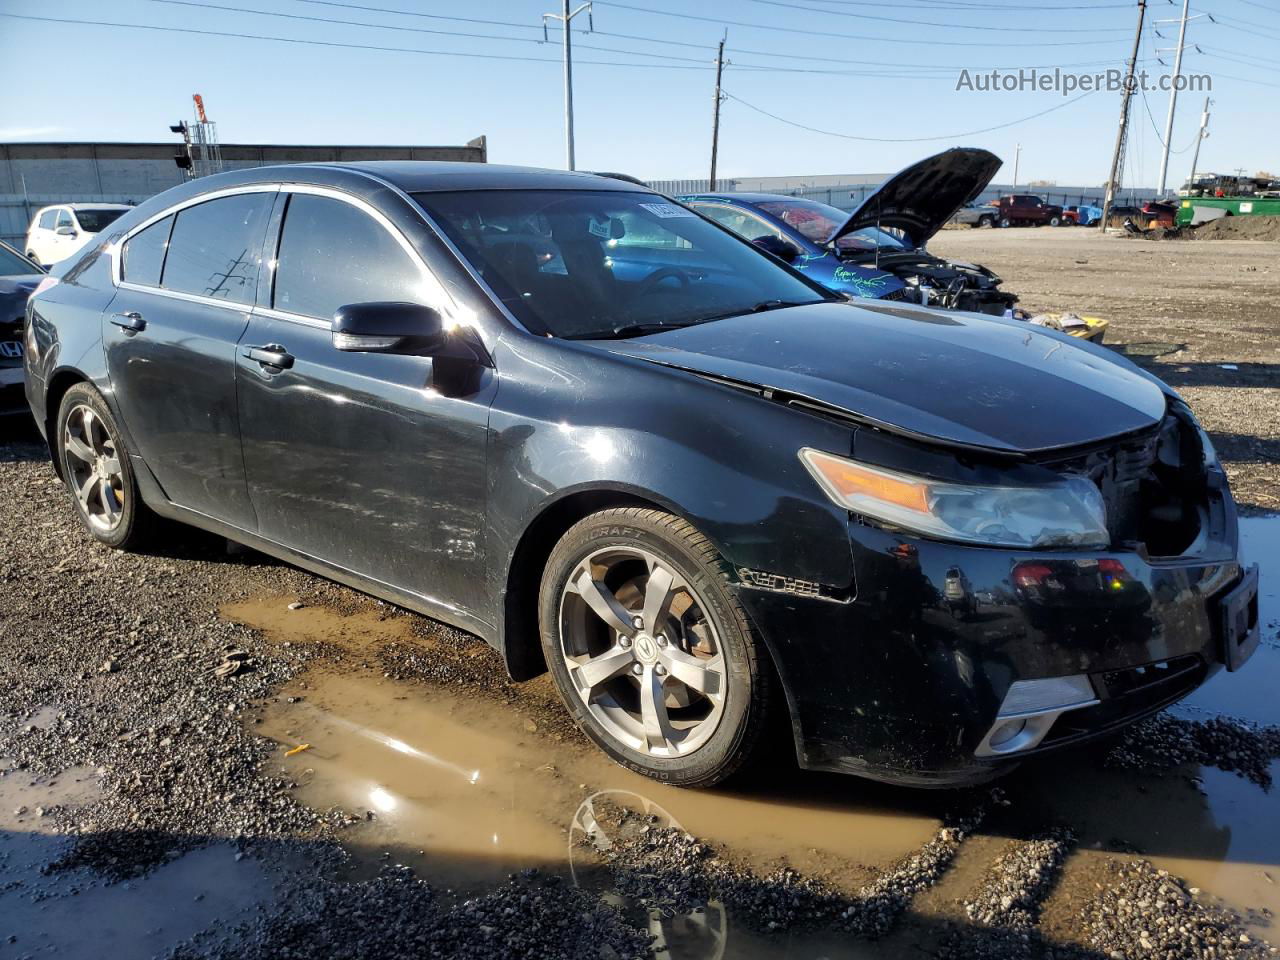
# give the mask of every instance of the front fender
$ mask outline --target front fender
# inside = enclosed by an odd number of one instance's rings
[[[797,457],[804,445],[846,454],[851,448],[851,429],[704,378],[572,342],[525,339],[500,343],[496,360],[502,375],[490,421],[489,556],[511,558],[524,533],[541,514],[563,498],[589,490],[609,491],[652,502],[688,520],[708,537],[729,564],[843,588],[851,586],[853,567],[845,512],[827,500]],[[492,564],[494,572],[506,580],[506,564]]]

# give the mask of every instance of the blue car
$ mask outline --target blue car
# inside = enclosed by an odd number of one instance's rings
[[[1012,309],[1018,297],[999,288],[1002,280],[986,267],[936,257],[925,249],[928,241],[960,207],[981,195],[1002,162],[986,149],[953,148],[914,164],[886,181],[851,213],[808,199],[772,194],[726,192],[681,196],[680,201],[770,252],[831,290],[853,297],[903,301],[1003,316]]]

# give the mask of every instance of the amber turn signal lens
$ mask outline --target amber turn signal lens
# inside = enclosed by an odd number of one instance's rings
[[[923,514],[930,513],[928,502],[928,487],[926,483],[904,478],[814,450],[805,450],[803,457],[832,493],[845,502],[859,496],[872,498]]]

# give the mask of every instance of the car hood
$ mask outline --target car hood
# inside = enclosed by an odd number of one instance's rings
[[[832,409],[893,432],[951,445],[1019,455],[1091,443],[1153,426],[1164,416],[1166,401],[1160,383],[1104,349],[1018,321],[896,304],[864,307],[851,304],[823,303],[730,318],[634,339],[595,343],[612,352],[781,393],[785,397]]]
[[[995,155],[985,149],[957,147],[929,157],[892,176],[854,210],[848,219],[828,240],[829,244],[856,230],[878,226],[901,230],[915,247],[920,248],[942,227],[961,206],[977,198],[990,182],[1003,162]]]

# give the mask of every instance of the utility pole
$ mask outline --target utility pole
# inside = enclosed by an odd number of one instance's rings
[[[1181,66],[1189,8],[1189,0],[1183,0],[1170,94],[1159,177],[1158,196],[1163,196],[1166,188],[1167,175]]]
[[[1122,97],[1122,104],[1118,129],[1109,178],[1105,186],[1105,191],[1100,222],[1100,230],[1105,233],[1110,212],[1115,197],[1124,154],[1132,95],[1135,83],[1134,75],[1139,52],[1146,7],[1146,0],[1138,0],[1138,9],[1139,13],[1133,48],[1128,64]]]
[[[575,169],[571,42],[571,21],[578,15],[586,11],[589,19],[589,29],[593,29],[591,18],[591,2],[584,3],[575,10],[570,11],[570,0],[563,0],[562,14],[543,14],[544,40],[546,36],[546,23],[548,19],[561,21],[563,26],[563,62],[565,110],[566,168],[571,171]]]
[[[724,97],[721,91],[721,84],[724,62],[724,48],[727,37],[727,29],[725,35],[719,43],[716,61],[716,77],[714,95],[713,122],[710,168],[710,192],[715,192],[717,188],[717,169],[718,141],[721,105]]]
[[[1020,143],[1015,145],[1015,162],[1013,176],[1013,192],[1016,192],[1019,178],[1019,172],[1021,147]]]
[[[1189,191],[1193,188],[1196,174],[1201,143],[1208,135],[1209,109],[1211,102],[1210,98],[1206,97],[1192,162],[1191,171],[1187,186]]]

